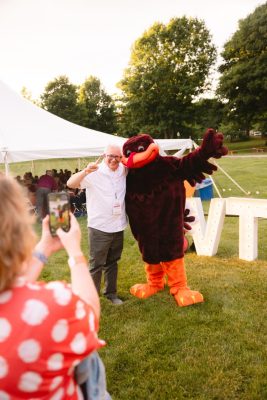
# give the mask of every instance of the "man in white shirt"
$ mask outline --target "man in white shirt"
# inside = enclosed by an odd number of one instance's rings
[[[88,228],[90,252],[90,272],[98,292],[100,295],[102,272],[104,272],[104,281],[105,283],[104,294],[112,303],[117,305],[122,304],[122,300],[117,297],[117,289],[118,262],[121,256],[123,245],[123,232],[127,225],[125,209],[126,173],[126,169],[121,162],[122,155],[120,147],[116,145],[108,145],[105,150],[104,157],[100,164],[98,159],[96,162],[89,163],[85,169],[71,176],[67,182],[67,186],[71,188],[81,187],[86,189],[86,200],[88,219]]]

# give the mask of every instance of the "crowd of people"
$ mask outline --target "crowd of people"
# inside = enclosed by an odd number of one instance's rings
[[[99,328],[101,280],[104,274],[104,295],[114,306],[124,303],[117,295],[118,262],[123,248],[123,233],[127,223],[125,209],[126,169],[121,163],[121,150],[118,146],[108,145],[102,160],[90,163],[81,171],[64,171],[48,170],[40,177],[27,173],[22,177],[10,178],[0,174],[0,195],[2,199],[0,206],[0,297],[0,399],[36,398],[107,400],[111,398],[106,388],[105,368],[97,352],[106,343],[96,336]],[[81,201],[86,201],[88,215],[89,265],[81,249],[81,230],[75,216],[71,213],[70,230],[66,232],[59,228],[55,237],[51,236],[45,198],[50,191],[71,190],[74,196],[82,195]],[[38,278],[49,257],[60,249],[66,249],[71,280],[70,285],[60,281],[48,282],[39,282]],[[28,207],[29,193],[35,193],[38,216],[42,224],[41,239],[37,242],[34,227],[35,220]],[[22,187],[27,188],[27,193]]]
[[[26,189],[29,202],[36,210],[39,222],[48,214],[47,200],[47,194],[53,191],[64,191],[68,192],[70,196],[71,209],[77,217],[85,212],[84,206],[86,202],[85,191],[77,189],[73,190],[67,186],[67,182],[71,175],[76,173],[79,171],[77,167],[74,172],[67,169],[60,169],[58,172],[56,169],[46,170],[44,174],[40,176],[36,175],[33,176],[32,172],[27,172],[21,177],[20,175],[16,176],[16,180]]]
[[[57,187],[59,191],[62,190],[66,189],[66,185],[67,181],[72,174],[72,171],[71,171],[67,169],[60,169],[59,171],[56,169],[53,169],[49,170],[56,183]],[[24,186],[27,187],[28,190],[32,192],[36,192],[37,185],[40,178],[38,175],[33,175],[33,173],[31,172],[25,172],[22,178],[19,174],[16,176],[16,180]],[[78,171],[77,167],[74,172],[74,173],[78,172]]]

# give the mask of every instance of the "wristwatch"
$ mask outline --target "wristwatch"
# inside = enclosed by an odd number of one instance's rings
[[[87,264],[87,261],[84,255],[77,255],[79,256],[75,256],[69,257],[68,262],[69,267],[72,268],[77,264],[78,264],[82,263]]]

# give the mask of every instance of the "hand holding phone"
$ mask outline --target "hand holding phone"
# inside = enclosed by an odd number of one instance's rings
[[[82,254],[81,245],[81,230],[78,222],[74,215],[70,213],[71,226],[69,232],[65,232],[61,230],[58,231],[58,236],[69,257],[77,256],[78,255]]]
[[[62,228],[66,232],[68,232],[70,228],[70,202],[68,193],[64,192],[54,192],[48,194],[49,221],[49,225],[50,231],[52,236],[56,236],[56,232],[58,228]]]

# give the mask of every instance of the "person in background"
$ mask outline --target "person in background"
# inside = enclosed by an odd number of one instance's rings
[[[22,186],[23,184],[23,180],[22,180],[20,175],[17,175],[15,178],[19,184],[20,183]]]
[[[70,198],[71,209],[72,209],[75,216],[84,215],[86,215],[85,208],[84,210],[84,206],[86,203],[86,196],[85,189],[71,189],[73,190],[69,190]],[[77,215],[75,213],[76,211]]]
[[[84,368],[84,360],[90,354],[96,354],[95,350],[106,344],[97,337],[100,312],[99,298],[88,269],[86,260],[81,250],[81,233],[79,224],[71,213],[71,227],[68,233],[58,228],[56,237],[52,237],[49,230],[49,216],[45,217],[42,223],[42,233],[40,241],[36,244],[36,236],[33,229],[33,217],[28,213],[26,196],[21,187],[14,179],[0,175],[0,217],[1,221],[0,228],[0,399],[69,399],[76,400],[82,397],[80,387],[74,379],[74,368],[81,363]],[[36,281],[49,257],[61,248],[65,249],[68,255],[71,279],[71,285],[58,281],[44,283]],[[106,393],[104,387],[98,388],[98,393]]]
[[[23,179],[23,182],[26,187],[28,187],[33,184],[33,177],[32,172],[25,172]]]
[[[42,175],[39,179],[36,186],[36,205],[37,209],[38,217],[40,221],[48,214],[48,208],[47,197],[48,193],[52,192],[57,190],[57,184],[53,176],[53,174],[51,170],[46,170],[46,174]]]
[[[35,175],[33,178],[33,184],[36,185],[37,185],[38,179],[39,179],[38,175]]]
[[[71,188],[79,188],[86,189],[86,201],[88,220],[89,246],[90,248],[90,272],[98,292],[100,295],[102,272],[104,272],[104,277],[105,285],[103,295],[115,305],[119,305],[124,302],[117,295],[118,262],[121,256],[123,248],[123,234],[127,224],[125,209],[126,169],[121,162],[122,154],[119,146],[110,144],[106,147],[102,162],[97,161],[89,163],[85,169],[72,175],[67,182],[67,186]]]

